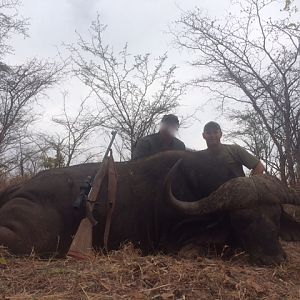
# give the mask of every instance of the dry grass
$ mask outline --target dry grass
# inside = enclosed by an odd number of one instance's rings
[[[164,300],[169,299],[283,299],[300,299],[300,243],[284,243],[285,248],[289,256],[289,260],[286,264],[273,268],[264,268],[248,265],[246,256],[242,255],[231,261],[223,261],[218,258],[209,259],[201,257],[193,260],[159,255],[143,257],[129,245],[125,246],[122,250],[111,253],[107,256],[99,256],[87,261],[77,261],[72,259],[60,260],[40,260],[36,258],[14,258],[2,250],[0,257],[0,299],[30,299],[131,299],[135,300],[148,299]]]
[[[21,183],[23,183],[29,180],[31,178],[28,176],[23,177],[19,176],[10,178],[1,177],[0,175],[0,191],[4,190],[4,189],[17,185]]]

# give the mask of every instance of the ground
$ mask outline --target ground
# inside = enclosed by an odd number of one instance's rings
[[[17,258],[9,255],[3,248],[0,252],[0,299],[114,299],[131,299],[135,300],[150,299],[164,300],[171,299],[266,299],[270,300],[281,299],[300,299],[300,243],[283,243],[289,258],[285,264],[277,267],[262,267],[249,265],[246,254],[241,253],[230,260],[225,261],[218,257],[187,259],[160,255],[143,257],[128,244],[121,250],[111,253],[107,256],[101,255],[86,261],[78,261],[70,258],[63,260],[41,260],[33,257],[25,258]]]

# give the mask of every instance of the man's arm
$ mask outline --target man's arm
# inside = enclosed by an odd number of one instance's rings
[[[240,159],[242,164],[251,170],[250,176],[254,175],[263,174],[263,173],[265,170],[265,168],[259,159],[257,158],[242,147],[237,145]]]
[[[265,168],[264,166],[261,162],[260,160],[259,162],[255,168],[253,168],[250,174],[250,176],[261,174],[263,174],[264,170],[265,172]]]
[[[145,140],[146,139],[142,139],[138,141],[136,146],[134,150],[133,151],[132,156],[132,160],[134,160],[148,156],[150,153],[150,145],[149,141]]]

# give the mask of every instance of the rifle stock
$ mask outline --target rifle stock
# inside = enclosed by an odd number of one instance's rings
[[[92,232],[93,226],[89,219],[86,216],[80,223],[79,227],[78,227],[76,235],[74,237],[67,255],[68,256],[78,259],[85,259],[92,256],[93,255],[92,244]]]
[[[108,161],[107,157],[109,153],[117,132],[112,132],[112,136],[111,140],[99,169],[95,176],[93,182],[92,187],[88,195],[88,199],[86,205],[86,217],[82,219],[75,235],[72,242],[67,255],[78,259],[85,259],[93,255],[92,242],[92,234],[93,226],[97,224],[96,220],[93,217],[92,212],[94,204],[97,198],[100,191],[103,180],[108,171]]]

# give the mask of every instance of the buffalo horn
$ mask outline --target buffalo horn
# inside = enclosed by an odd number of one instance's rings
[[[178,200],[174,195],[172,191],[171,184],[172,186],[172,181],[180,163],[182,162],[182,159],[180,159],[172,167],[167,175],[165,182],[165,190],[167,193],[167,200],[171,206],[175,207],[177,210],[189,215],[199,215],[207,213],[206,208],[210,211],[211,205],[208,204],[207,197],[194,202],[189,202]]]

